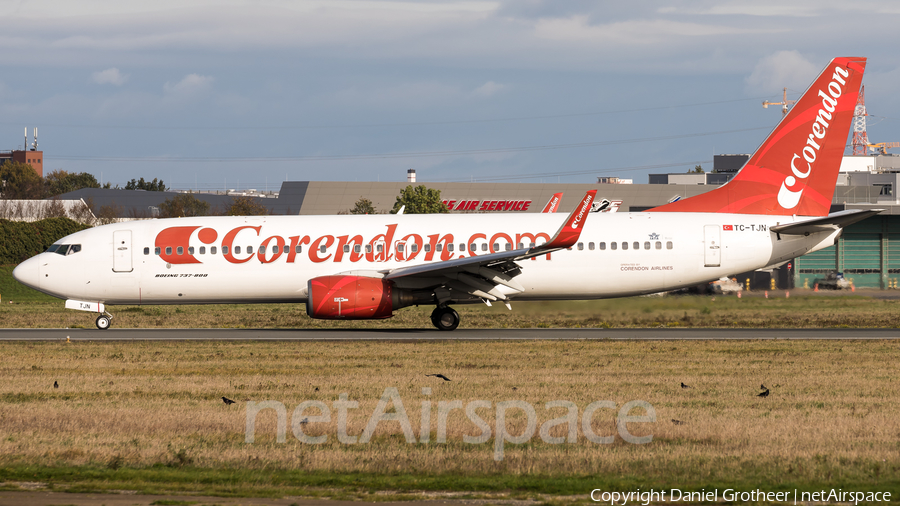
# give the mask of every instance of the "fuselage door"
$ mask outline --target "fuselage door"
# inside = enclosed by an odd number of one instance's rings
[[[721,229],[719,225],[704,225],[704,258],[706,267],[719,267],[721,264]]]
[[[132,261],[132,232],[129,230],[121,230],[113,232],[113,272],[130,272],[133,270]]]

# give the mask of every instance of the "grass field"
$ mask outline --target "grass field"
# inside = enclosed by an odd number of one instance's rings
[[[180,491],[216,495],[296,495],[378,499],[419,497],[420,493],[462,492],[464,497],[535,499],[551,503],[585,501],[590,490],[753,488],[780,490],[833,488],[900,492],[900,415],[897,356],[900,344],[888,342],[575,342],[269,343],[0,343],[3,382],[0,386],[0,483],[39,482],[50,489],[75,491],[134,490],[145,493]],[[503,401],[524,401],[536,407],[537,427],[567,413],[564,408],[545,409],[546,401],[570,400],[578,410],[575,442],[549,445],[537,433],[525,444],[506,443],[502,460],[495,460],[495,438],[473,445],[463,440],[482,431],[461,409],[449,412],[445,443],[438,443],[438,402],[484,400],[492,407],[476,411],[496,434],[496,406]],[[347,434],[360,436],[386,387],[397,388],[416,440],[422,440],[421,413],[430,412],[429,442],[406,443],[400,422],[381,421],[368,444],[339,443],[336,410],[328,423],[307,423],[305,433],[328,436],[324,444],[303,444],[291,433],[291,412],[303,401],[323,401],[331,410],[343,392],[360,406],[349,411]],[[656,409],[656,422],[624,424],[633,435],[653,437],[647,445],[623,441],[614,409],[599,409],[589,423],[595,434],[615,437],[610,445],[588,441],[580,419],[590,402],[611,400],[617,409],[632,400],[644,400]],[[283,402],[288,416],[285,443],[276,442],[276,411],[269,409],[258,414],[254,444],[245,443],[247,401]],[[527,430],[523,411],[508,410],[504,426],[514,435]],[[566,425],[554,427],[549,436],[566,436]],[[757,397],[762,382],[772,391],[768,398]],[[443,372],[452,382],[424,376]],[[226,407],[222,395],[238,401]],[[395,402],[387,412],[399,412]]]

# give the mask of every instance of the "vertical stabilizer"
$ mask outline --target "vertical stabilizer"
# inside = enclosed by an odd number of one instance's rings
[[[859,92],[867,59],[856,57],[843,57],[832,60],[829,64],[731,181],[721,187],[703,194],[647,210],[651,212],[713,212],[747,214],[825,216],[829,211]]]

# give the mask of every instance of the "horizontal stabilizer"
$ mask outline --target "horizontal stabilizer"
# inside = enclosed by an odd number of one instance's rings
[[[805,220],[798,222],[770,227],[770,231],[780,234],[791,235],[807,235],[813,233],[827,231],[831,231],[851,225],[883,211],[883,209],[876,209],[872,210],[845,210],[822,217]]]

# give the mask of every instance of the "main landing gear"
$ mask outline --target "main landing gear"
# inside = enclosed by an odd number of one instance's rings
[[[431,321],[436,328],[442,331],[450,331],[454,330],[459,326],[460,320],[459,314],[455,310],[448,306],[438,306],[433,312],[431,316]]]

